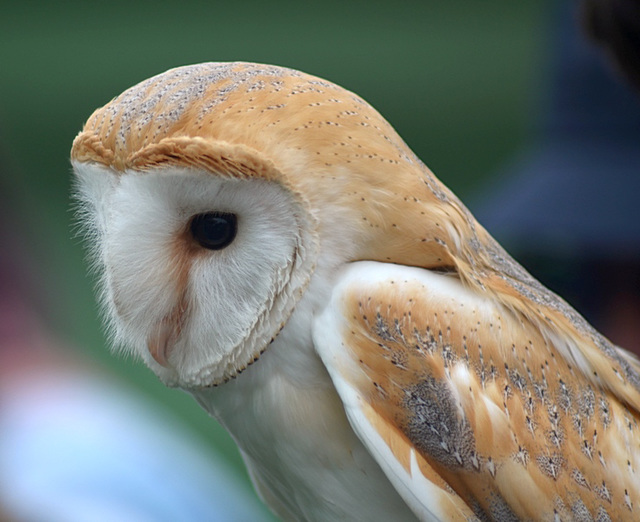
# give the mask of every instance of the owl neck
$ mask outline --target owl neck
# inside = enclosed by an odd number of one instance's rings
[[[354,512],[362,513],[363,520],[408,520],[413,518],[405,504],[351,428],[342,403],[311,343],[309,326],[305,330],[304,306],[298,308],[277,339],[258,360],[237,378],[218,388],[193,391],[196,398],[227,430],[238,444],[254,484],[263,498],[281,518],[294,520],[342,520],[352,517]]]

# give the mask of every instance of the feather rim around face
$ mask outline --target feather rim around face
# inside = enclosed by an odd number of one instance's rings
[[[281,330],[307,286],[315,267],[317,252],[316,226],[303,201],[274,180],[280,174],[256,155],[237,146],[205,144],[209,160],[216,154],[222,159],[212,183],[201,169],[189,169],[160,162],[148,171],[126,173],[127,178],[120,178],[103,166],[74,162],[78,182],[78,196],[93,263],[100,277],[100,294],[110,335],[116,346],[128,347],[138,354],[166,385],[187,388],[218,386],[237,376],[260,357]],[[244,333],[238,343],[226,346],[213,341],[218,336],[204,335],[201,328],[194,330],[193,321],[202,314],[202,296],[189,283],[192,269],[202,274],[204,267],[238,254],[225,254],[221,259],[196,244],[188,231],[191,215],[199,211],[188,211],[189,203],[181,193],[195,190],[202,189],[200,207],[206,210],[212,202],[205,194],[214,194],[225,185],[230,191],[254,188],[269,199],[261,201],[242,217],[244,223],[257,219],[260,209],[276,201],[285,204],[289,247],[282,253],[285,261],[269,279],[275,287],[266,300],[256,308],[258,315],[243,327]],[[197,330],[202,341],[196,344],[210,345],[205,339],[211,340],[210,350],[197,356],[198,368],[189,361],[191,350],[184,344]],[[155,246],[156,233],[146,238],[147,223],[151,223],[170,239]],[[244,181],[258,167],[267,174],[257,185],[245,186]],[[145,211],[135,209],[140,197],[149,203],[154,196],[159,196],[159,202]],[[157,273],[150,287],[144,282],[145,274]],[[255,263],[253,257],[244,264],[263,266],[263,262]],[[174,187],[172,198],[161,193]],[[129,236],[137,231],[143,234],[138,240]],[[237,320],[242,314],[233,313],[227,318]],[[243,238],[253,228],[244,226]],[[185,213],[176,221],[174,212]],[[170,202],[172,206],[161,208],[157,206]],[[109,208],[115,197],[119,203]],[[190,180],[187,185],[181,182],[182,178]],[[195,323],[206,324],[202,318]],[[201,147],[197,157],[203,157]],[[135,290],[147,287],[143,293]],[[246,238],[239,242],[246,245]],[[236,241],[232,250],[237,251]]]

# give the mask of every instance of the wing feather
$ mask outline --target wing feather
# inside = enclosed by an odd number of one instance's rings
[[[410,507],[422,519],[540,520],[573,519],[626,519],[636,517],[640,498],[640,438],[637,412],[631,410],[606,388],[601,388],[563,357],[563,352],[528,318],[463,286],[455,277],[417,268],[361,261],[344,269],[330,303],[314,325],[314,343],[343,401],[352,426]]]

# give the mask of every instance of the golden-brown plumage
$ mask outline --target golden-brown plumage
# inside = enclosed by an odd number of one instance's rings
[[[345,356],[358,368],[344,377],[363,399],[362,412],[404,469],[411,474],[412,461],[435,488],[431,493],[442,496],[442,512],[453,518],[536,519],[618,520],[639,518],[640,413],[640,365],[634,357],[612,345],[567,304],[536,281],[508,256],[450,191],[421,163],[384,119],[361,98],[329,82],[295,71],[271,66],[240,64],[208,64],[171,70],[131,88],[92,115],[74,143],[71,158],[78,163],[97,163],[125,176],[128,171],[145,172],[170,165],[203,170],[222,177],[266,180],[283,185],[307,213],[315,241],[333,232],[322,218],[323,209],[335,209],[349,239],[349,262],[374,261],[423,268],[458,282],[480,305],[452,296],[434,299],[415,281],[388,283],[366,293],[357,288],[344,298],[343,312],[349,323],[342,335]],[[180,298],[174,307],[176,325],[187,308]],[[183,262],[181,275],[185,278],[190,262]]]
[[[372,407],[369,417],[388,438],[399,461],[408,469],[410,447],[418,450],[427,462],[420,466],[426,476],[432,475],[431,467],[476,514],[485,513],[498,520],[509,519],[553,520],[556,515],[562,520],[581,519],[578,514],[585,510],[602,520],[634,519],[639,500],[637,468],[640,464],[639,414],[590,382],[522,315],[480,300],[475,308],[453,296],[445,300],[416,282],[392,281],[370,293],[356,291],[346,299],[344,316],[353,317],[343,335],[347,349],[362,371],[359,377],[350,379]]]

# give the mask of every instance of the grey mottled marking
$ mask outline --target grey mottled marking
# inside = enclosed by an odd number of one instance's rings
[[[595,411],[595,394],[591,386],[587,386],[582,392],[579,397],[578,402],[578,408],[580,414],[588,419],[594,415]]]
[[[579,522],[593,522],[593,517],[587,507],[582,500],[578,499],[577,501],[572,504],[571,509],[574,521]]]
[[[517,522],[520,520],[516,514],[512,511],[510,507],[500,495],[492,494],[490,501],[490,520],[497,522]]]
[[[601,506],[598,511],[596,522],[611,522],[611,519],[608,513],[605,508]]]
[[[605,429],[607,429],[611,423],[610,410],[610,406],[609,402],[604,395],[601,395],[599,401],[599,409],[600,419]]]
[[[382,317],[380,313],[376,313],[376,321],[374,326],[374,330],[375,334],[385,341],[396,341],[396,337],[392,334],[388,324]]]
[[[610,503],[612,502],[611,494],[605,482],[606,481],[602,481],[602,485],[594,487],[594,491],[604,500]]]
[[[450,469],[473,469],[473,460],[476,455],[474,435],[466,419],[460,416],[454,396],[446,382],[437,380],[432,377],[429,377],[405,391],[404,407],[412,413],[407,425],[403,427],[405,433],[418,450],[431,457],[444,466]]]
[[[566,464],[564,457],[560,454],[553,454],[549,455],[541,455],[536,458],[536,462],[542,473],[556,480],[559,476]]]
[[[588,482],[586,478],[580,470],[576,468],[574,468],[571,474],[572,477],[577,484],[587,489],[591,489]]]

